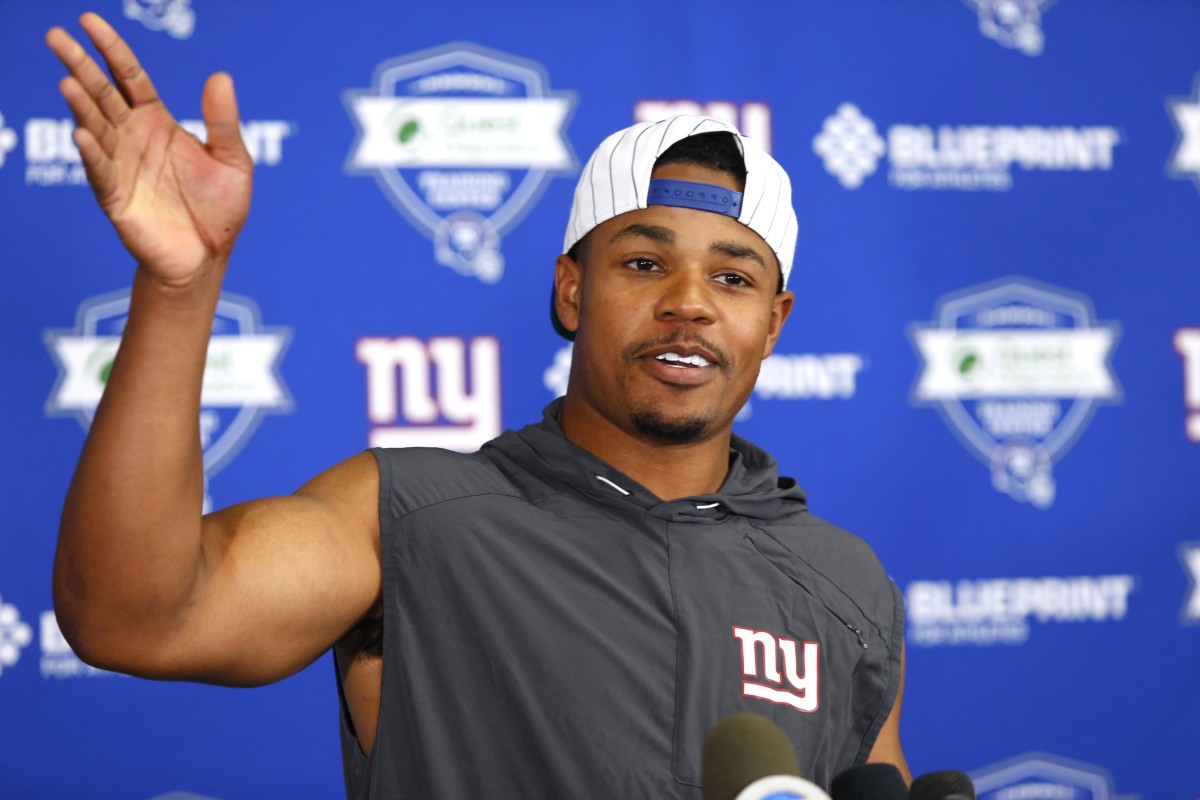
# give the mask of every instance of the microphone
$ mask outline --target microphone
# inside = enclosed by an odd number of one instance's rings
[[[974,786],[969,776],[962,772],[950,770],[927,773],[915,779],[912,785],[910,796],[911,800],[976,800],[976,794]]]
[[[871,763],[851,767],[834,777],[831,787],[831,800],[910,800],[909,790],[900,772],[894,765],[886,763]]]
[[[703,800],[831,800],[819,786],[799,777],[799,766],[794,748],[787,734],[769,719],[759,714],[740,713],[722,719],[710,731],[704,741],[702,755]]]

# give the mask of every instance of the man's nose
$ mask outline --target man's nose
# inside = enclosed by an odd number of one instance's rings
[[[713,287],[711,282],[701,269],[696,268],[677,269],[662,285],[662,292],[657,305],[657,315],[660,319],[684,322],[710,323],[715,320],[715,308],[713,304]]]

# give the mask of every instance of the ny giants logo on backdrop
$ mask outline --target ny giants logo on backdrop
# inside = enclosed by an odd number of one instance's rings
[[[463,452],[472,452],[501,433],[500,360],[498,339],[491,336],[480,336],[467,341],[459,337],[443,336],[424,341],[413,337],[370,337],[359,339],[356,350],[358,360],[366,367],[368,417],[372,425],[368,440],[371,447],[437,447]]]
[[[29,625],[22,620],[19,611],[15,605],[5,602],[0,595],[0,677],[6,669],[12,667],[19,661],[22,649],[30,644],[32,640],[32,631]]]
[[[1173,97],[1167,99],[1166,106],[1178,133],[1178,138],[1174,149],[1166,168],[1169,176],[1179,179],[1191,179],[1200,191],[1200,74],[1197,74],[1192,95],[1188,97]]]
[[[1047,509],[1053,502],[1057,490],[1050,470],[1085,429],[1099,404],[1119,402],[1121,393],[1109,361],[1119,332],[1117,324],[1097,324],[1088,297],[1015,276],[946,295],[937,301],[932,324],[914,323],[908,332],[924,365],[911,396],[915,405],[935,405],[969,451],[991,467],[993,487],[1016,500]]]
[[[1174,334],[1174,347],[1183,360],[1183,377],[1185,416],[1185,430],[1188,437],[1192,442],[1200,443],[1200,328],[1181,328]]]
[[[502,279],[504,267],[499,238],[516,225],[534,204],[552,176],[573,173],[578,165],[563,130],[577,100],[572,92],[550,92],[548,76],[541,64],[467,43],[455,43],[385,61],[376,68],[372,89],[346,91],[345,104],[360,132],[345,167],[347,173],[372,175],[396,207],[417,228],[433,239],[437,263],[492,284]]]
[[[1028,753],[1012,759],[975,770],[970,774],[978,800],[1116,800],[1123,797],[1127,800],[1133,800],[1135,795],[1119,795],[1115,793],[1111,774],[1105,768],[1044,753]]]
[[[761,102],[748,102],[740,104],[729,101],[711,101],[704,103],[691,99],[671,100],[647,99],[636,102],[634,109],[634,121],[638,123],[659,121],[678,114],[688,114],[708,116],[734,126],[743,134],[753,140],[768,153],[772,152],[771,106]]]
[[[1042,12],[1048,9],[1057,0],[963,0],[966,4],[978,12],[980,33],[1005,47],[1015,49],[1028,56],[1039,56],[1044,48],[1044,34],[1041,28]]]
[[[191,0],[124,0],[123,9],[126,18],[140,22],[148,29],[156,31],[164,31],[173,37],[179,39],[187,39],[192,35],[195,25],[195,13],[190,6]]]
[[[819,664],[820,648],[818,643],[777,637],[768,632],[734,626],[731,631],[741,646],[742,675],[747,678],[742,685],[743,695],[789,706],[804,712],[814,712],[819,706]],[[781,654],[783,669],[779,669]]]
[[[908,628],[907,639],[912,645],[920,647],[1022,645],[1029,639],[1032,622],[1043,624],[1062,624],[1120,622],[1128,612],[1128,599],[1138,583],[1133,575],[1091,576],[963,579],[956,582],[919,580],[910,583],[905,591]]]
[[[1113,152],[1121,137],[1117,129],[1108,126],[962,125],[896,124],[888,126],[886,138],[880,135],[873,120],[865,116],[855,104],[849,102],[841,104],[834,115],[827,118],[813,142],[814,152],[823,159],[824,167],[847,189],[856,189],[876,170],[881,159],[888,158],[888,181],[893,188],[904,190],[1008,191],[1013,185],[1013,170],[1055,172],[1112,170]]]
[[[251,299],[223,292],[218,302],[204,369],[199,423],[206,488],[205,510],[212,505],[206,491],[209,480],[243,448],[265,414],[290,412],[292,403],[277,366],[291,337],[290,328],[263,328],[257,306]],[[126,290],[87,299],[78,308],[75,329],[46,330],[44,340],[59,369],[58,379],[45,406],[47,415],[74,415],[86,431],[90,426],[109,375],[129,311],[130,293]]]
[[[72,136],[75,126],[74,121],[68,118],[30,118],[25,122],[24,131],[25,181],[28,186],[86,186],[86,174]],[[242,138],[256,166],[274,166],[281,163],[283,156],[283,140],[295,133],[291,123],[280,120],[248,120],[241,124]],[[179,120],[180,126],[204,142],[206,136],[206,128],[201,120]],[[4,133],[0,130],[0,150],[4,144]]]

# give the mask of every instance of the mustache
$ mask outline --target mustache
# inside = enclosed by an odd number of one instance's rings
[[[703,349],[713,357],[710,361],[722,371],[727,371],[731,363],[731,358],[725,350],[715,343],[696,333],[682,330],[667,336],[644,340],[635,343],[626,348],[623,354],[625,360],[632,361],[651,349],[668,346],[679,345],[693,345]]]

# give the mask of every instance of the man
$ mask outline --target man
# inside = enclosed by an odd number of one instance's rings
[[[807,776],[823,784],[856,762],[888,761],[907,773],[898,733],[903,674],[902,611],[898,593],[864,543],[810,515],[795,481],[778,478],[771,458],[730,431],[787,317],[794,297],[785,289],[797,231],[787,177],[773,159],[728,126],[701,118],[678,118],[621,132],[604,142],[583,171],[554,280],[553,313],[559,329],[576,340],[567,396],[548,407],[542,423],[502,436],[471,456],[423,449],[362,453],[322,473],[289,497],[263,499],[201,516],[203,480],[197,420],[206,347],[223,274],[249,205],[251,163],[239,136],[232,80],[222,73],[208,79],[201,102],[209,139],[204,146],[177,127],[130,49],[102,19],[89,13],[80,20],[118,86],[63,29],[50,30],[46,41],[70,71],[60,88],[78,123],[75,139],[96,196],[137,263],[128,324],[66,501],[55,567],[55,608],[71,645],[89,663],[146,677],[251,685],[283,679],[334,647],[342,707],[347,790],[352,797],[699,797],[700,743],[715,721],[739,710],[767,714],[790,733]]]

